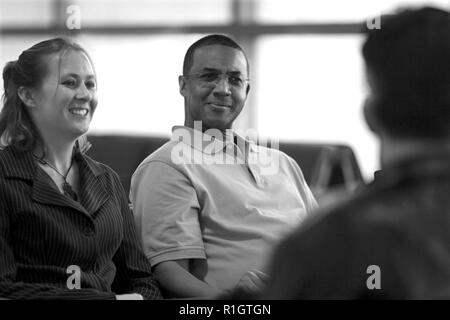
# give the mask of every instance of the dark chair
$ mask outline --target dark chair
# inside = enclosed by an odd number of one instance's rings
[[[363,183],[361,172],[352,149],[344,145],[322,144],[310,144],[298,142],[279,142],[279,149],[292,157],[300,166],[309,185],[315,196],[319,198],[333,189],[344,189],[350,192]],[[117,135],[90,135],[88,139],[93,146],[88,153],[92,158],[109,166],[118,173],[125,190],[128,195],[132,175],[140,162],[170,139],[166,136],[139,136]]]

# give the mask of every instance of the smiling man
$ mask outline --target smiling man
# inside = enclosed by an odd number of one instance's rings
[[[234,47],[217,44],[213,44],[207,46],[199,47],[187,53],[185,64],[183,70],[184,75],[179,77],[180,92],[185,99],[185,125],[194,129],[194,121],[202,121],[204,130],[214,128],[221,130],[230,129],[233,122],[243,109],[250,87],[248,80],[248,63],[243,51],[238,46]],[[222,78],[226,78],[224,82]]]
[[[209,35],[195,42],[187,51],[184,62],[183,75],[179,77],[180,92],[185,102],[185,125],[174,127],[172,139],[142,162],[132,177],[130,197],[133,204],[136,224],[142,238],[146,254],[166,297],[212,297],[233,289],[255,292],[264,286],[266,258],[276,241],[299,224],[316,205],[315,201],[296,162],[280,151],[259,146],[231,130],[232,124],[242,110],[250,90],[248,60],[242,48],[230,38],[220,35]],[[265,161],[276,163],[276,170],[265,171],[260,160],[261,153],[265,155]]]

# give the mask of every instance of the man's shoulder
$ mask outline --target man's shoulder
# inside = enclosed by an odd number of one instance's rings
[[[277,147],[270,147],[262,145],[254,144],[252,144],[252,148],[258,153],[262,153],[266,154],[271,157],[277,157],[282,160],[282,161],[288,165],[294,165],[297,163],[296,162],[293,158]]]
[[[170,161],[172,151],[177,144],[178,142],[173,140],[169,140],[169,141],[165,143],[160,147],[146,157],[142,162],[143,163],[148,163],[154,161],[161,161],[165,162],[166,161]]]
[[[136,169],[135,173],[132,175],[136,175],[137,173],[141,173],[154,165],[161,165],[158,169],[159,172],[164,168],[172,168],[179,171],[181,170],[176,162],[172,160],[173,154],[176,150],[174,149],[178,146],[185,145],[180,142],[174,140],[170,140],[164,144],[156,150],[147,156],[139,165]]]
[[[261,145],[254,145],[254,149],[257,153],[262,161],[268,163],[276,164],[277,168],[284,172],[290,176],[295,178],[302,177],[303,175],[302,169],[296,160],[292,157],[283,151],[276,147],[269,147]]]

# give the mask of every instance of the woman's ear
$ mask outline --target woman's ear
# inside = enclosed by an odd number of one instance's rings
[[[22,86],[18,88],[18,95],[21,100],[26,106],[31,107],[35,107],[36,105],[31,89]]]

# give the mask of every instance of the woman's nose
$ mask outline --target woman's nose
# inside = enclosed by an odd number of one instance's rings
[[[79,87],[76,94],[76,98],[79,99],[86,100],[90,100],[92,96],[91,97],[91,93],[88,89],[84,83],[81,83]]]

